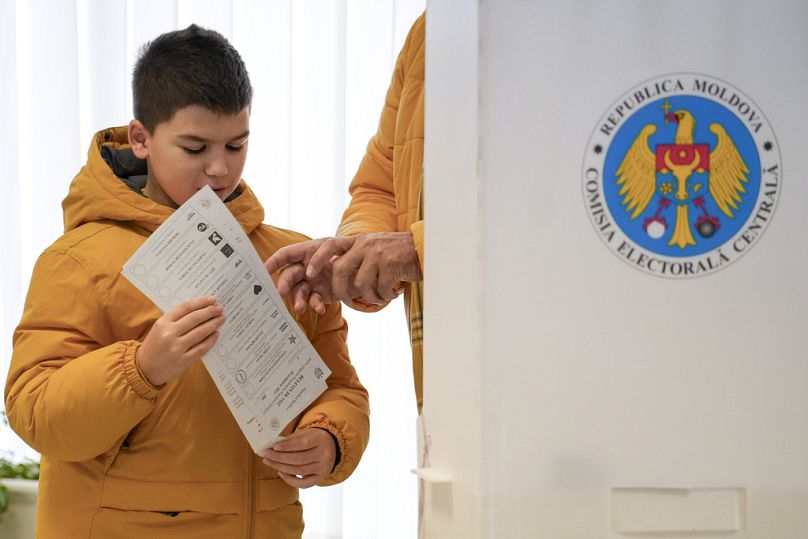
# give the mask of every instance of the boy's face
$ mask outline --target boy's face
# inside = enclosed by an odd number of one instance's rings
[[[129,123],[129,140],[136,157],[148,160],[148,179],[144,194],[156,202],[177,208],[207,184],[223,200],[233,193],[239,183],[246,159],[249,130],[249,112],[247,108],[234,115],[216,113],[196,104],[178,110],[169,121],[158,124],[150,134],[138,119]]]

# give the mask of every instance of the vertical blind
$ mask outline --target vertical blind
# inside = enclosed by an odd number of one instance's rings
[[[264,205],[268,223],[318,237],[333,234],[348,199],[347,186],[376,127],[396,57],[412,23],[424,8],[425,0],[75,0],[0,0],[0,157],[3,179],[0,284],[0,379],[4,379],[11,353],[11,334],[20,316],[32,268],[38,254],[62,233],[61,202],[74,175],[84,163],[92,134],[102,128],[126,124],[131,118],[131,71],[140,46],[159,34],[195,23],[221,32],[239,50],[247,66],[254,89],[250,147],[244,176]],[[400,538],[416,536],[416,483],[409,470],[415,466],[415,408],[406,327],[401,301],[372,316],[344,309],[350,326],[349,345],[353,362],[371,397],[371,443],[356,473],[340,486],[302,491],[307,538]],[[33,455],[7,428],[0,435],[0,451]]]

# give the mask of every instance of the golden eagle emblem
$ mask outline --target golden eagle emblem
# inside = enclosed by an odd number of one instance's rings
[[[667,229],[667,223],[659,212],[672,203],[676,203],[675,226],[667,245],[683,249],[690,245],[697,245],[691,229],[694,225],[702,237],[711,237],[720,226],[720,218],[709,215],[706,209],[703,177],[707,174],[707,190],[722,213],[731,219],[745,193],[750,173],[735,143],[720,123],[709,124],[709,130],[718,138],[710,152],[709,144],[694,142],[696,120],[689,110],[681,109],[669,112],[670,105],[666,103],[665,122],[674,121],[677,125],[674,144],[658,144],[652,149],[648,140],[658,130],[654,124],[646,124],[631,144],[616,173],[619,199],[631,219],[635,219],[643,213],[658,190],[662,196],[659,209],[654,216],[646,219],[644,225],[647,233],[653,238],[660,238]],[[694,223],[690,223],[689,208],[690,203],[703,213]],[[694,179],[694,173],[698,174],[700,179]]]

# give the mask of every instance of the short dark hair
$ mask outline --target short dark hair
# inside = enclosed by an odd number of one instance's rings
[[[198,105],[217,113],[236,114],[251,104],[252,88],[246,68],[238,52],[220,33],[193,24],[185,29],[163,34],[141,47],[134,69],[132,85],[134,116],[151,132],[162,122],[169,121],[177,110],[192,105]]]

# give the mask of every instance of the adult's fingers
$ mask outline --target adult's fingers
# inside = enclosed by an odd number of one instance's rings
[[[356,296],[354,286],[357,271],[362,263],[364,254],[357,250],[351,249],[335,260],[332,264],[332,288],[335,298],[342,301],[349,302]]]
[[[368,258],[364,258],[354,277],[354,296],[357,296],[367,303],[376,304],[380,304],[384,303],[383,298],[377,293],[378,285],[378,274],[379,268],[376,262]]]
[[[377,285],[377,292],[383,299],[385,303],[389,302],[396,298],[399,294],[399,289],[397,275],[388,267],[381,267],[379,269]]]
[[[320,272],[333,257],[345,254],[354,244],[356,237],[351,235],[350,237],[339,237],[330,239],[324,242],[311,257],[306,272],[307,278],[313,278]]]

